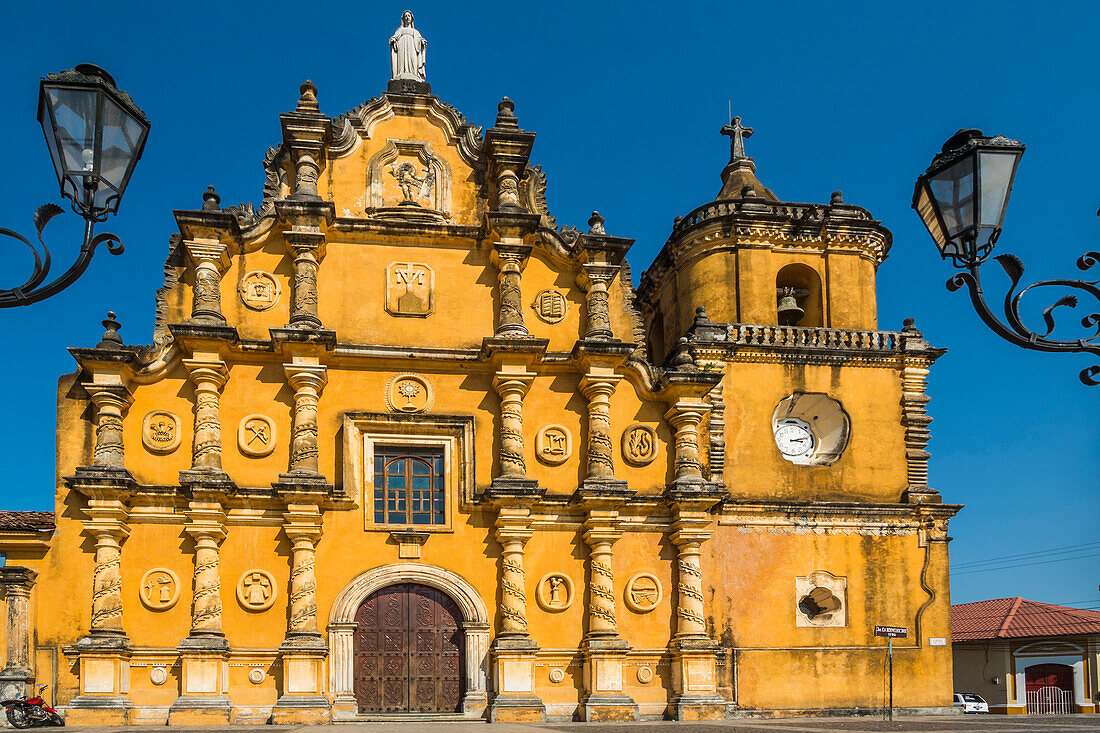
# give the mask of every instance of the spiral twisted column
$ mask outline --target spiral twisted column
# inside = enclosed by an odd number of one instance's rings
[[[508,369],[497,372],[494,377],[494,387],[501,399],[500,440],[499,454],[501,477],[511,479],[521,479],[526,477],[526,468],[524,454],[523,423],[522,407],[523,399],[534,379],[534,375],[521,368],[517,370]]]
[[[291,304],[291,312],[288,327],[314,329],[319,329],[323,326],[318,314],[318,289],[317,280],[320,262],[323,257],[326,237],[319,227],[312,224],[303,224],[285,232],[284,237],[293,257],[293,282]]]
[[[676,613],[676,636],[703,636],[706,632],[702,571],[700,565],[701,544],[702,540],[698,533],[689,533],[679,532],[674,534],[673,540],[678,549],[677,568],[677,579],[678,603]]]
[[[221,302],[221,281],[230,261],[227,245],[215,240],[185,240],[184,246],[192,265],[195,279],[192,294],[192,310],[191,317],[193,321],[217,324],[226,324],[226,319],[222,313]]]
[[[616,636],[618,632],[616,610],[614,577],[612,567],[613,545],[622,535],[622,530],[618,528],[618,513],[614,511],[591,511],[585,522],[584,539],[589,548],[589,581],[588,634],[599,636]]]
[[[93,572],[90,634],[94,636],[125,636],[123,621],[122,578],[120,570],[121,546],[130,533],[130,529],[126,522],[129,512],[128,507],[118,499],[90,498],[84,512],[87,518],[83,523],[83,533],[95,542],[95,566]]]
[[[532,535],[529,508],[501,507],[496,520],[496,530],[495,535],[502,548],[501,576],[502,600],[501,605],[502,635],[513,636],[528,636],[527,610],[526,579],[524,568],[524,553],[525,545]]]
[[[195,545],[191,636],[223,636],[221,621],[222,613],[220,566],[220,544],[226,536],[225,515],[218,504],[192,502],[191,508],[187,513],[189,521],[184,530],[193,538]]]
[[[529,334],[524,322],[522,307],[521,274],[524,257],[518,254],[500,253],[498,262],[499,272],[499,306],[496,336],[507,338],[528,336]]]
[[[88,392],[96,411],[95,445],[93,451],[93,466],[97,468],[114,469],[125,469],[125,457],[122,430],[123,426],[123,418],[133,398],[128,388],[120,384],[104,384],[88,383],[83,385]]]
[[[704,482],[699,442],[699,426],[708,406],[700,401],[679,401],[665,415],[675,432],[675,473],[674,484],[696,484]]]
[[[327,382],[327,367],[317,364],[293,364],[284,364],[284,370],[288,382],[294,391],[294,402],[290,446],[289,469],[291,473],[315,475],[319,475],[318,450],[318,429],[317,420],[319,396]]]
[[[622,376],[611,374],[588,374],[582,380],[580,386],[582,393],[588,400],[587,461],[587,480],[605,480],[614,478],[613,449],[612,445],[610,411],[610,398]]]
[[[298,637],[319,637],[317,614],[315,563],[316,545],[322,534],[322,515],[318,506],[312,505],[289,505],[284,515],[284,531],[292,545],[292,565],[290,577],[290,604],[287,639]]]
[[[617,268],[605,265],[587,264],[583,266],[583,273],[580,282],[586,293],[586,327],[585,338],[595,340],[609,340],[613,338],[610,318],[608,288],[617,272]]]
[[[188,370],[195,392],[194,438],[192,456],[192,471],[222,471],[220,407],[220,394],[229,377],[228,366],[220,360],[186,359],[182,362]]]

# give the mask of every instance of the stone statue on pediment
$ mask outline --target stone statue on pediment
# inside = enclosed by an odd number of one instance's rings
[[[426,41],[420,33],[414,28],[414,18],[411,11],[407,10],[402,13],[401,25],[390,39],[391,55],[391,79],[400,80],[425,81],[426,48]]]

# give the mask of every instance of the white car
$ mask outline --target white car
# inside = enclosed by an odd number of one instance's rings
[[[954,693],[954,707],[961,707],[964,713],[989,713],[989,708],[988,704],[983,698],[978,695],[970,693]]]

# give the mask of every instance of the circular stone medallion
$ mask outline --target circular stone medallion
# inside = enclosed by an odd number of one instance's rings
[[[551,324],[559,323],[565,318],[568,311],[568,302],[563,294],[555,290],[547,289],[539,292],[535,297],[531,305],[539,319]]]
[[[559,668],[552,668],[549,672],[549,678],[552,683],[559,683],[563,681],[565,677],[565,673],[563,669]]]
[[[266,610],[272,606],[277,596],[277,588],[273,575],[265,570],[253,569],[243,573],[238,583],[236,592],[238,600],[245,609],[255,611]]]
[[[645,466],[652,462],[657,454],[657,438],[656,431],[651,427],[641,424],[635,424],[630,426],[623,432],[621,444],[622,454],[626,462],[634,466]]]
[[[277,279],[269,273],[264,271],[251,271],[246,274],[240,283],[239,292],[242,301],[248,308],[259,311],[270,309],[278,302],[281,292],[281,288]]]
[[[645,613],[654,610],[663,598],[663,589],[657,577],[650,573],[639,573],[632,576],[626,584],[625,600],[628,607],[636,612]]]
[[[179,417],[171,412],[163,410],[156,410],[147,413],[143,421],[142,434],[142,441],[147,450],[156,454],[169,454],[177,449],[181,441],[181,422]]]
[[[573,583],[567,575],[560,573],[549,573],[540,580],[536,592],[536,599],[540,607],[547,611],[554,612],[564,611],[571,606],[574,596],[574,588]]]
[[[168,674],[166,668],[162,666],[155,666],[150,671],[150,679],[151,683],[157,686],[164,685],[168,678]]]
[[[434,400],[434,395],[429,381],[423,377],[413,374],[399,374],[390,378],[386,386],[385,397],[387,406],[391,411],[412,413],[423,412],[430,410]]]
[[[638,668],[636,675],[637,678],[640,683],[645,684],[651,682],[654,676],[654,673],[652,668],[648,666],[643,666]]]
[[[241,420],[238,430],[238,442],[239,448],[244,455],[255,457],[263,457],[269,455],[274,451],[276,444],[276,429],[274,421],[265,415],[257,414],[251,414]]]
[[[257,685],[263,682],[266,677],[266,673],[265,670],[259,667],[253,667],[248,674],[248,678],[251,683]]]
[[[158,611],[168,610],[174,606],[180,597],[181,587],[178,577],[172,570],[165,568],[153,568],[145,572],[140,581],[139,597],[143,605],[151,610]]]

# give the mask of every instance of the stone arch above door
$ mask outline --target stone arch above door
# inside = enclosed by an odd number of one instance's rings
[[[346,585],[334,601],[329,617],[328,634],[330,651],[329,672],[331,690],[335,693],[334,718],[340,720],[354,719],[359,713],[354,691],[354,650],[353,639],[356,626],[355,615],[359,607],[370,594],[388,586],[403,583],[418,583],[438,589],[455,601],[462,613],[466,647],[465,694],[463,700],[463,713],[468,717],[481,717],[487,703],[486,682],[487,658],[491,625],[485,603],[473,586],[459,575],[441,567],[420,563],[395,563],[374,568],[359,575]]]

